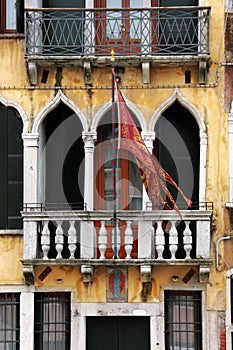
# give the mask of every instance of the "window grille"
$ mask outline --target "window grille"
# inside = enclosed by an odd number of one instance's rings
[[[166,291],[165,294],[165,350],[198,350],[202,349],[202,334],[201,311],[201,292],[190,292]]]
[[[19,294],[11,293],[1,293],[0,296],[0,350],[19,350]]]
[[[35,293],[35,350],[70,350],[70,293]]]

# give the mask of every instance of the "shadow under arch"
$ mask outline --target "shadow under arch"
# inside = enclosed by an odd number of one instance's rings
[[[84,145],[82,137],[83,129],[83,125],[72,109],[62,102],[59,102],[44,118],[39,131],[40,167],[39,165],[40,179],[39,188],[41,199],[47,209],[60,210],[66,209],[73,210],[83,209],[84,205],[83,195],[84,187]]]
[[[182,121],[185,122],[190,123],[190,129],[192,128],[191,123],[195,129],[195,136],[191,133],[190,137],[195,138],[197,156],[198,164],[198,171],[194,177],[196,179],[190,180],[195,182],[196,187],[198,183],[198,187],[199,188],[195,189],[196,193],[194,196],[196,202],[197,198],[200,203],[205,202],[206,180],[206,163],[207,141],[206,127],[203,118],[197,109],[182,95],[177,88],[170,97],[162,104],[159,107],[154,113],[151,119],[149,126],[149,131],[156,131],[156,139],[158,136],[158,130],[156,130],[156,124],[158,128],[159,119],[163,116],[167,114],[169,110],[171,111],[174,106],[180,106],[182,113],[186,113],[187,118]],[[175,152],[175,143],[171,152]],[[182,136],[178,139],[182,144]],[[184,143],[183,147],[187,147]],[[187,151],[189,154],[190,152],[188,149]],[[171,117],[169,123],[171,123]],[[189,130],[185,131],[189,133]],[[173,127],[173,131],[175,130]]]

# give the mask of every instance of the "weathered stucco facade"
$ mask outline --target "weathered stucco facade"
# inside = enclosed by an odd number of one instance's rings
[[[20,350],[34,349],[34,292],[71,291],[71,332],[70,349],[86,350],[86,317],[91,316],[150,316],[150,350],[164,350],[165,346],[164,306],[165,302],[164,291],[200,291],[202,298],[202,347],[194,349],[210,350],[231,349],[229,309],[229,289],[227,277],[231,276],[233,240],[219,238],[232,235],[232,198],[230,192],[231,145],[229,141],[229,121],[232,113],[232,91],[231,14],[224,0],[200,1],[198,6],[210,7],[209,52],[208,59],[197,61],[195,56],[188,59],[184,56],[150,61],[149,66],[142,66],[143,59],[126,63],[115,54],[115,66],[116,74],[120,80],[119,84],[129,108],[137,118],[149,150],[153,148],[153,134],[160,116],[177,101],[195,119],[199,132],[199,181],[198,186],[199,202],[213,203],[213,207],[205,207],[200,215],[188,216],[186,220],[199,220],[196,236],[199,255],[190,259],[160,259],[148,254],[148,247],[139,242],[141,255],[134,259],[99,259],[84,251],[78,259],[44,259],[38,254],[37,227],[39,220],[46,221],[44,214],[36,210],[23,210],[24,228],[19,230],[1,228],[0,243],[0,293],[20,292]],[[63,60],[56,56],[34,61],[25,51],[25,36],[21,34],[0,34],[0,103],[8,108],[12,107],[22,121],[22,137],[24,141],[24,204],[40,203],[40,178],[41,132],[44,119],[61,103],[69,107],[78,117],[81,122],[86,157],[93,157],[96,142],[97,128],[102,117],[111,107],[111,89],[112,79],[110,53],[104,63],[98,64],[97,59],[86,59],[88,70],[81,59]],[[115,298],[108,296],[110,286],[109,273],[115,270],[124,272],[126,294],[120,302]],[[85,162],[86,170],[84,189],[84,197],[93,202],[93,195],[87,190],[95,187],[96,183],[90,184],[93,164]],[[58,214],[54,211],[46,214],[52,220],[64,220],[67,211]],[[226,19],[228,32],[227,45],[229,49],[225,57],[225,23]],[[90,247],[96,246],[95,238],[91,237]],[[44,83],[42,77],[46,71],[47,78]],[[91,221],[98,220],[92,212]],[[24,8],[32,7],[29,0]],[[85,234],[90,234],[87,228],[83,228]],[[33,70],[28,63],[34,62]],[[76,220],[74,214],[70,220]],[[144,218],[144,210],[140,215]],[[147,233],[148,226],[143,229]],[[148,80],[145,84],[145,75]],[[84,223],[88,220],[85,216]]]

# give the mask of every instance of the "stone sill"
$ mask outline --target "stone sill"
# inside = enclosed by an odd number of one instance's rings
[[[25,259],[21,260],[23,266],[49,266],[47,265],[54,266],[61,266],[59,265],[74,266],[84,265],[93,266],[139,266],[143,265],[164,266],[183,266],[181,265],[197,266],[201,265],[210,266],[212,262],[212,259],[178,259],[174,260],[170,259],[165,259],[161,260],[157,259],[150,259],[144,258],[146,259],[49,259],[45,260],[39,259]]]
[[[14,235],[18,235],[23,236],[23,229],[19,230],[21,229],[16,230],[18,229],[10,229],[2,230],[1,228],[0,233],[0,235],[11,235],[9,236]]]
[[[16,33],[0,33],[0,40],[9,39],[25,39],[25,35],[24,34]]]

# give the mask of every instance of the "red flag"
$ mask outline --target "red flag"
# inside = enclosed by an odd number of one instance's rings
[[[139,170],[142,181],[154,208],[161,208],[170,209],[174,208],[180,214],[178,207],[173,197],[167,187],[166,182],[170,183],[175,188],[179,191],[190,208],[192,202],[187,198],[179,187],[166,171],[161,166],[157,159],[149,152],[131,116],[119,87],[117,86],[119,116],[120,122],[120,148],[131,152],[135,157]],[[162,192],[166,195],[172,207],[163,199]]]

